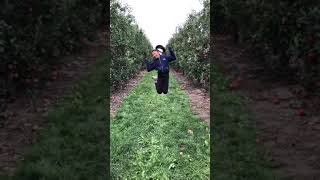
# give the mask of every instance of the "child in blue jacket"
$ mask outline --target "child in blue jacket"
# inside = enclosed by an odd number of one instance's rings
[[[155,84],[156,89],[158,94],[165,93],[163,94],[167,94],[168,90],[169,78],[169,62],[176,60],[176,57],[171,47],[169,47],[169,49],[170,55],[168,55],[160,54],[160,51],[157,49],[152,50],[152,52],[153,62],[149,63],[146,58],[145,61],[148,73],[149,72],[153,70],[157,70],[158,72],[158,76],[157,81]]]

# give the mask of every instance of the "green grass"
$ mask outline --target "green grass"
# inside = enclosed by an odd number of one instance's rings
[[[85,79],[80,82],[72,91],[71,95],[67,96],[62,103],[58,105],[51,111],[45,119],[46,125],[39,138],[37,143],[35,143],[25,156],[24,161],[19,166],[13,177],[1,177],[1,179],[24,180],[85,180],[92,179],[103,180],[107,179],[106,175],[107,160],[106,162],[107,153],[106,140],[107,124],[106,81],[106,60],[105,56],[99,59],[96,67],[93,72]]]
[[[151,77],[156,72],[152,72],[147,74],[139,85],[125,98],[122,106],[118,111],[116,116],[111,122],[111,179],[181,179],[185,180],[190,179],[209,179],[209,128],[195,116],[191,113],[187,95],[181,91],[177,82],[173,76],[170,76],[169,91],[167,95],[161,94],[157,94]],[[180,154],[180,145],[184,145],[183,155]],[[193,131],[192,135],[188,134],[188,129]]]
[[[230,91],[226,88],[229,80],[219,71],[219,67],[212,65],[213,67],[212,75],[211,75],[214,86],[211,90],[213,95],[212,102],[212,114],[213,118],[212,127],[213,134],[211,164],[213,179],[220,180],[264,180],[275,179],[272,174],[270,167],[263,154],[263,150],[258,147],[255,142],[256,132],[250,115],[245,108],[244,101],[238,93]]]

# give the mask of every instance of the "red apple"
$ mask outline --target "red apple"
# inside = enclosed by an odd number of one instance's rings
[[[300,116],[305,116],[306,114],[304,109],[303,108],[299,108],[298,110],[297,108],[297,114]]]
[[[231,82],[229,85],[229,89],[233,90],[238,88],[240,86],[239,82],[235,81]]]
[[[27,84],[31,84],[31,80],[30,79],[26,79],[25,82]]]
[[[275,104],[279,104],[280,102],[280,101],[279,97],[275,96],[273,96],[272,99],[272,103]]]
[[[315,62],[316,60],[316,53],[312,52],[310,52],[307,54],[307,58],[308,62]]]
[[[58,72],[57,71],[53,71],[51,74],[51,78],[52,80],[56,80],[58,75]]]
[[[308,39],[308,44],[312,46],[315,44],[316,40],[314,36],[309,36]]]

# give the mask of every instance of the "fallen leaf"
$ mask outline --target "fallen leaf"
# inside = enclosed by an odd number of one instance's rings
[[[32,127],[32,131],[37,131],[43,129],[37,125],[35,125]]]
[[[209,144],[209,143],[206,139],[205,141],[205,145],[208,146]]]
[[[182,144],[180,146],[180,151],[184,151],[185,150],[185,146],[186,145]]]
[[[168,169],[172,169],[175,168],[175,163],[172,163],[170,164]]]
[[[194,132],[190,129],[187,130],[187,131],[189,135],[192,135],[193,133]]]

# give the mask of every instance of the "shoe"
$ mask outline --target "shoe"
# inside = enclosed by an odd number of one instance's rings
[[[152,78],[156,83],[157,81],[157,76],[152,76]]]

